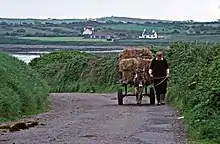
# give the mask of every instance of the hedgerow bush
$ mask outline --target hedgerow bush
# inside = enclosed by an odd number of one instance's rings
[[[43,55],[42,57],[35,59],[29,64],[40,73],[41,73],[42,77],[47,80],[47,81],[51,87],[51,92],[89,92],[94,91],[98,92],[103,91],[111,91],[116,89],[115,84],[117,80],[117,57],[112,55],[108,56],[100,56],[83,52],[75,51],[58,51],[60,52],[55,52],[48,54]]]
[[[203,44],[181,43],[174,43],[168,51],[164,50],[166,58],[168,59],[171,71],[171,76],[169,84],[168,102],[175,106],[184,117],[184,122],[185,122],[188,134],[191,139],[204,140],[208,140],[208,144],[211,139],[215,143],[220,143],[220,66],[220,44]],[[86,53],[76,51],[68,52],[57,52],[46,54],[39,58],[33,60],[30,65],[40,73],[47,81],[51,87],[51,92],[89,92],[92,90],[99,92],[115,91],[119,87],[115,84],[117,81],[117,56],[111,55],[107,57],[104,57]],[[152,49],[154,54],[158,49]]]
[[[30,115],[38,113],[44,111],[47,106],[48,106],[47,97],[49,94],[49,87],[45,81],[41,79],[39,75],[30,67],[22,61],[21,61],[16,58],[4,53],[0,53],[0,121],[2,121],[13,120],[21,117],[26,115]]]
[[[187,127],[188,134],[190,138],[201,140],[212,140],[217,143],[220,143],[220,44],[201,44],[179,43],[174,43],[171,48],[167,53],[167,57],[169,58],[171,69],[171,76],[169,86],[169,90],[168,101],[174,105],[180,112],[185,117],[184,122],[186,123]]]

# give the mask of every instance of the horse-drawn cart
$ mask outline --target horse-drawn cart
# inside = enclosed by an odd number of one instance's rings
[[[150,99],[150,104],[155,104],[155,94],[153,86],[151,85],[153,80],[150,76],[148,72],[152,59],[152,52],[147,48],[142,48],[133,49],[135,48],[131,48],[129,49],[125,49],[119,56],[119,71],[120,79],[123,88],[118,89],[118,105],[123,105],[123,98],[127,96],[136,96],[136,100],[138,105],[140,105],[142,101],[143,96],[148,96]],[[133,93],[128,93],[128,88],[129,86],[135,89]]]
[[[122,84],[123,88],[124,86],[124,91],[121,87],[118,91],[118,105],[123,105],[123,98],[127,96],[137,96],[136,94],[128,93],[128,85],[126,84]],[[142,94],[141,99],[142,101],[142,97],[147,96],[148,96],[150,100],[150,104],[153,104],[151,105],[155,104],[155,95],[154,88],[152,86],[145,86],[144,90],[145,90],[144,92],[146,93]],[[149,87],[149,91],[146,89]]]

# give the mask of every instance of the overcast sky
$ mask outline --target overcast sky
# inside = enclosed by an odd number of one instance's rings
[[[219,8],[220,0],[0,0],[0,17],[27,18],[90,18],[108,16],[122,16],[144,18],[150,18],[172,20],[188,20],[190,19],[198,21],[209,21],[216,20],[220,18],[220,10]]]

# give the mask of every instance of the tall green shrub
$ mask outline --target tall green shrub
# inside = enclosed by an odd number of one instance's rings
[[[31,68],[28,66],[22,61],[21,61],[16,58],[4,53],[0,53],[0,121],[19,118],[20,117],[24,115],[28,115],[35,114],[44,110],[48,103],[47,102],[47,97],[49,94],[49,87],[45,81],[41,79],[39,75]]]
[[[99,56],[83,52],[75,51],[62,51],[46,54],[39,58],[33,60],[30,64],[36,70],[41,73],[42,77],[46,79],[51,87],[51,92],[89,92],[93,90],[97,91],[108,91],[115,90],[116,87],[115,84],[117,80],[117,58],[115,55],[105,56]]]
[[[174,43],[168,52],[168,56],[170,61],[171,67],[171,75],[169,93],[168,100],[176,106],[185,117],[185,121],[188,127],[187,128],[190,136],[197,139],[208,139],[213,140],[218,143],[220,143],[220,78],[220,44],[214,44],[212,45],[204,44]]]

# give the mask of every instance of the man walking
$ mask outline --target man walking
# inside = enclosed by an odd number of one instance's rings
[[[153,77],[154,87],[156,92],[157,102],[158,100],[158,105],[163,104],[165,104],[165,97],[167,90],[167,79],[169,75],[169,69],[168,64],[166,60],[163,56],[163,52],[160,51],[156,53],[156,58],[153,59],[150,67],[149,72],[150,76]]]

